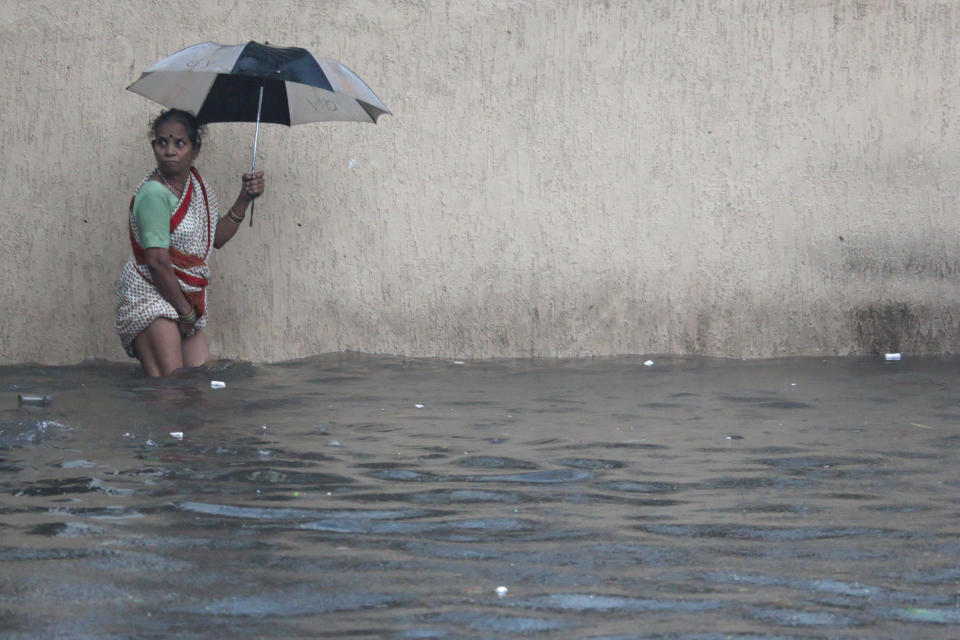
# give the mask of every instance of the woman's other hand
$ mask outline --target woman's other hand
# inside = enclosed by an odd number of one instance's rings
[[[178,325],[178,329],[182,337],[186,337],[190,335],[193,331],[195,327],[197,320],[195,314],[192,320],[188,320],[180,319],[177,324]]]

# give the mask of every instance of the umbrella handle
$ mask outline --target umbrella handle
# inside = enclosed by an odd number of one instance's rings
[[[252,160],[251,175],[254,173],[256,165],[256,153],[258,142],[261,112],[264,88],[262,82],[259,91],[255,136]],[[249,225],[252,228],[255,206],[255,200],[251,202],[251,215]]]

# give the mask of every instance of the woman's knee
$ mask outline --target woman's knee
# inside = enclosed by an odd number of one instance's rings
[[[150,376],[165,376],[183,367],[183,359],[180,334],[176,323],[166,318],[157,318],[139,335],[134,340],[134,350],[143,367],[146,374]]]
[[[209,349],[203,333],[202,329],[198,329],[194,334],[187,338],[183,339],[181,347],[183,366],[188,367],[196,367],[201,366],[210,361],[211,357]]]

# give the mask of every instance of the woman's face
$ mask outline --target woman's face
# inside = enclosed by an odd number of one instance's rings
[[[152,145],[158,168],[165,176],[183,176],[193,164],[200,151],[199,146],[195,146],[191,141],[186,127],[178,121],[168,121],[157,127]]]

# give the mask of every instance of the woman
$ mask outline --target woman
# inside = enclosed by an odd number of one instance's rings
[[[151,125],[151,144],[157,165],[143,180],[132,198],[130,208],[130,238],[132,250],[118,280],[116,298],[116,326],[127,354],[137,358],[148,376],[165,376],[181,368],[201,366],[210,360],[210,352],[202,331],[207,319],[206,288],[209,281],[208,260],[212,247],[220,248],[232,238],[245,218],[247,206],[264,191],[263,172],[243,175],[243,185],[234,203],[223,217],[219,217],[217,197],[192,166],[201,150],[201,131],[196,118],[188,112],[172,109],[160,114]]]

